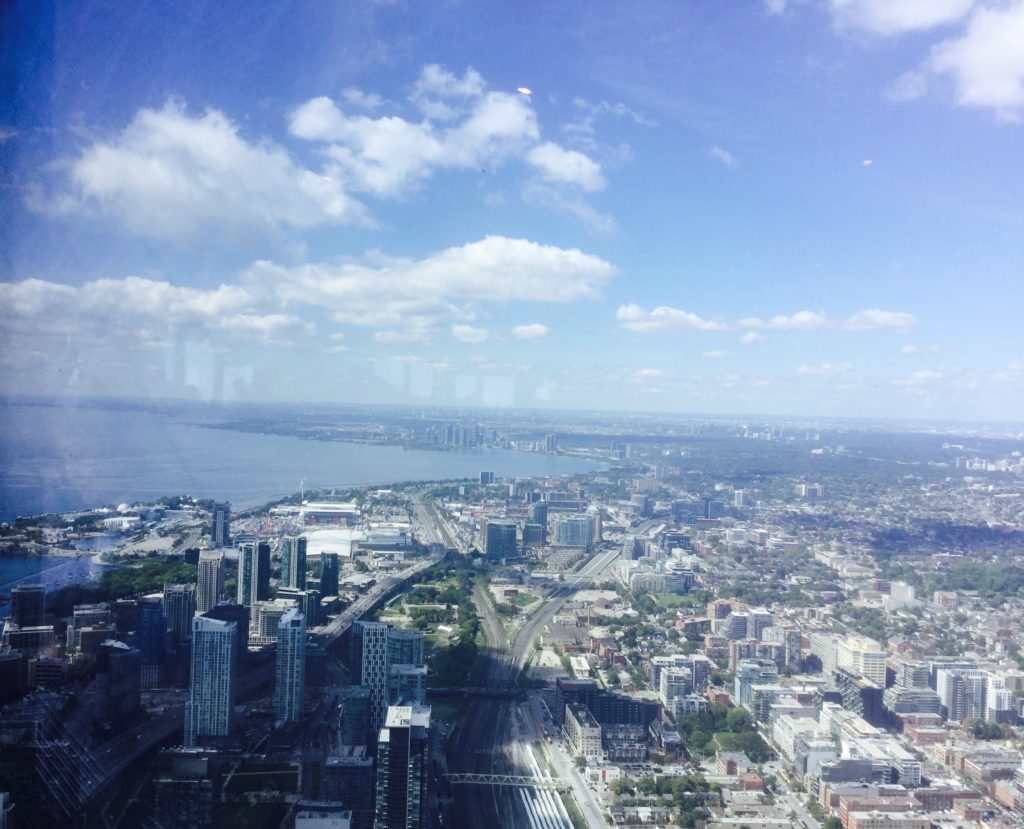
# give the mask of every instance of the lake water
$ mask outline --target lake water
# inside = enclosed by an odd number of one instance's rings
[[[307,488],[476,477],[482,469],[493,470],[498,477],[532,477],[572,474],[597,468],[585,460],[554,455],[496,451],[450,452],[404,449],[400,447],[313,441],[292,437],[238,432],[204,427],[179,413],[148,409],[102,408],[73,402],[30,404],[0,400],[0,520],[10,520],[17,516],[69,511],[125,502],[144,501],[177,494],[231,501],[236,508],[257,505],[298,491],[303,478]]]
[[[6,599],[0,606],[0,620],[8,617],[10,606],[8,600],[12,589],[19,584],[44,584],[49,592],[70,584],[85,583],[98,577],[104,567],[93,562],[93,553],[72,557],[50,556],[0,556],[0,592]]]

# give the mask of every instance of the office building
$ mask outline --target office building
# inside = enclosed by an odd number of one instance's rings
[[[282,616],[278,625],[274,698],[276,719],[280,722],[296,721],[300,718],[305,687],[306,621],[304,614],[294,607]]]
[[[430,724],[431,710],[429,706],[394,706],[388,708],[384,725],[379,734],[377,746],[375,829],[425,829],[428,825],[428,804],[430,773]]]
[[[169,634],[167,620],[164,614],[162,598],[155,596],[148,596],[139,600],[137,607],[136,640],[141,659],[141,674],[142,690],[148,690],[160,686],[164,678],[164,669],[167,659]]]
[[[374,808],[375,780],[373,760],[368,756],[364,745],[342,745],[339,752],[326,758],[322,774],[320,793],[322,799],[343,803],[352,812],[351,825],[352,829],[374,829]]]
[[[490,561],[500,561],[506,559],[513,559],[518,555],[517,544],[517,528],[515,522],[502,520],[488,519],[484,526],[484,551]]]
[[[479,483],[484,486],[494,484],[494,475],[493,471],[481,471],[479,474]]]
[[[582,704],[566,705],[564,718],[563,731],[569,748],[573,755],[589,758],[599,758],[603,755],[602,736],[602,728],[587,706]]]
[[[544,501],[538,501],[530,505],[530,523],[539,525],[544,528],[545,536],[549,516],[548,507],[548,503]]]
[[[320,590],[321,596],[337,596],[339,588],[339,574],[340,570],[338,554],[324,552],[321,556],[320,583]]]
[[[300,590],[306,588],[307,550],[307,540],[305,536],[285,536],[282,541],[281,550],[281,571],[280,586],[296,588]]]
[[[214,503],[211,516],[211,545],[214,549],[231,546],[230,531],[230,502]]]
[[[185,711],[185,746],[192,747],[203,744],[210,738],[222,738],[230,735],[233,724],[236,683],[236,658],[237,624],[197,615],[193,620],[192,633],[192,652],[189,695]]]
[[[191,638],[191,631],[192,619],[196,612],[196,586],[192,584],[165,584],[163,594],[164,611],[171,634],[173,644],[176,648]]]
[[[45,587],[39,583],[31,585],[20,585],[11,589],[10,600],[10,620],[20,628],[45,626],[46,613]]]
[[[370,729],[371,707],[371,691],[365,685],[347,686],[341,691],[340,710],[340,742],[345,745],[356,746],[365,746],[372,745],[373,737]]]
[[[203,550],[200,554],[197,571],[196,609],[199,614],[205,613],[218,604],[221,600],[224,590],[224,557],[222,552],[218,550]]]

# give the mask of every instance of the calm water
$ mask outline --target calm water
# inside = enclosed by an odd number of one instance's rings
[[[437,452],[396,447],[309,441],[291,437],[254,434],[207,428],[158,411],[105,409],[74,404],[31,405],[0,401],[0,519],[154,499],[166,495],[183,494],[229,500],[237,507],[253,506],[297,491],[303,477],[307,488],[474,477],[484,468],[504,477],[532,477],[575,473],[595,468],[586,461],[551,455],[508,452]]]
[[[84,583],[99,576],[104,567],[93,562],[93,557],[90,553],[75,557],[35,556],[0,556],[0,592],[5,600],[0,606],[0,620],[9,616],[9,597],[11,589],[19,584],[45,584],[48,592],[67,585],[77,583]]]

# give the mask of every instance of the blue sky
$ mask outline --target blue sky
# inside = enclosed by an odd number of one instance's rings
[[[194,3],[172,10],[160,3],[19,4],[4,26],[0,158],[5,177],[0,230],[0,380],[7,391],[354,403],[390,402],[710,412],[1021,420],[1024,413],[1024,0],[773,0],[761,3],[488,3],[291,3]]]

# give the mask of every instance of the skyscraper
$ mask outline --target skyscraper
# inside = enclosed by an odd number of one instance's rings
[[[239,549],[237,586],[237,603],[249,608],[255,601],[264,601],[270,599],[270,548],[267,542],[252,543],[243,543]]]
[[[191,628],[192,618],[196,612],[196,586],[192,584],[165,584],[163,594],[164,610],[172,636],[172,642],[176,648],[191,637]]]
[[[277,720],[284,722],[298,720],[301,714],[305,683],[306,616],[293,607],[282,616],[278,625],[275,683],[275,715]]]
[[[427,818],[430,752],[429,739],[431,710],[429,706],[393,706],[388,708],[384,728],[380,729],[377,748],[376,815],[375,829],[422,829],[428,825]]]
[[[189,695],[185,711],[185,745],[190,748],[202,744],[204,738],[229,736],[232,728],[236,686],[236,646],[237,626],[235,622],[227,622],[196,615],[192,627],[192,654]]]
[[[387,704],[387,681],[389,672],[388,651],[388,633],[391,625],[377,622],[357,621],[352,625],[353,647],[352,669],[358,674],[354,678],[355,684],[361,684],[369,688],[371,700],[370,707],[370,733],[375,735],[382,725],[386,714]]]
[[[330,553],[324,552],[321,556],[320,596],[337,596],[339,587],[339,557],[337,553]]]
[[[485,526],[484,545],[486,554],[489,560],[496,561],[507,558],[515,558],[518,552],[517,548],[516,535],[517,528],[515,522],[502,520],[487,520]]]
[[[230,503],[226,502],[221,503],[219,502],[213,505],[211,517],[211,546],[215,548],[230,546]]]
[[[222,552],[218,550],[203,550],[200,554],[197,573],[196,611],[201,614],[208,611],[219,603],[224,590],[224,557]]]
[[[31,585],[20,585],[12,589],[10,617],[12,622],[20,627],[33,627],[45,625],[45,587],[39,583]]]
[[[218,604],[203,614],[208,618],[226,622],[234,622],[236,626],[235,646],[236,658],[236,675],[240,675],[244,667],[248,650],[250,627],[250,609],[236,604]]]
[[[162,682],[167,655],[168,627],[161,598],[157,596],[148,596],[139,600],[137,607],[136,638],[141,658],[141,681],[143,690],[159,687]]]
[[[305,590],[306,581],[307,540],[305,536],[285,536],[282,541],[281,551],[282,561],[280,585],[284,587],[291,587]]]

